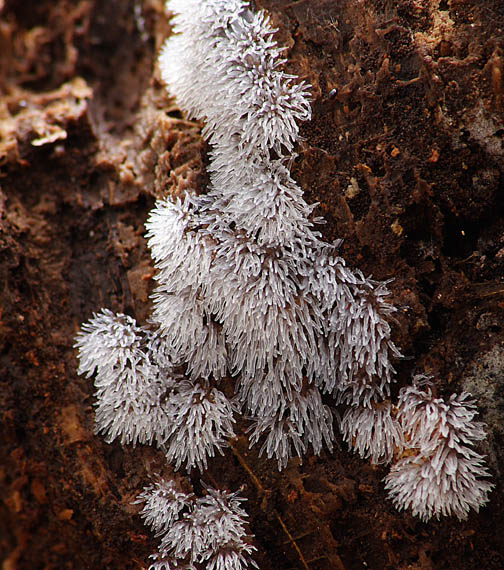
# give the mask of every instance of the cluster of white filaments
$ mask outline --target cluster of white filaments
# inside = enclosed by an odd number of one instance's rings
[[[486,437],[483,423],[473,421],[477,413],[475,403],[468,393],[452,394],[448,401],[433,396],[429,386],[423,387],[414,385],[401,389],[398,405],[398,417],[406,437],[408,454],[393,465],[386,479],[386,487],[398,509],[410,508],[414,514],[426,521],[434,516],[439,519],[440,515],[453,515],[460,519],[466,519],[471,508],[478,511],[480,506],[488,503],[488,494],[494,485],[483,478],[490,477],[484,462],[484,457],[474,450],[474,444]]]
[[[472,444],[485,436],[481,423],[473,423],[474,405],[464,393],[445,402],[416,386],[403,390],[397,407],[389,399],[394,372],[391,361],[401,355],[391,340],[389,318],[395,309],[387,301],[387,286],[348,268],[338,253],[338,243],[326,244],[313,227],[312,209],[288,170],[299,135],[299,122],[311,118],[308,85],[287,74],[268,16],[262,11],[254,14],[245,0],[169,0],[168,9],[174,13],[174,34],[164,43],[159,62],[162,77],[180,105],[190,116],[205,122],[203,133],[210,145],[209,186],[205,195],[190,194],[158,201],[147,222],[147,239],[157,271],[150,327],[138,327],[132,318],[104,310],[84,325],[77,339],[81,373],[96,374],[96,429],[110,441],[118,439],[123,443],[156,443],[174,466],[206,468],[207,458],[222,450],[233,433],[234,415],[240,412],[250,421],[250,440],[284,469],[293,453],[302,456],[311,448],[315,454],[333,446],[333,412],[322,400],[323,392],[347,407],[340,426],[345,440],[363,456],[378,464],[398,459],[385,483],[396,505],[424,518],[450,513],[462,518],[486,502],[491,485],[480,478],[488,474]],[[242,540],[241,512],[236,498],[212,491],[189,507],[174,492],[156,487],[145,493],[144,519],[163,536],[157,568],[180,568],[181,560],[206,563],[208,568],[240,568],[242,554],[251,551]],[[237,561],[223,560],[217,554],[221,544],[237,543]],[[217,388],[224,377],[233,377],[236,393],[230,398]],[[227,501],[229,520],[211,515]]]
[[[154,563],[150,566],[150,570],[194,569],[194,563],[204,563],[207,570],[243,570],[250,565],[257,567],[250,556],[255,549],[250,543],[250,538],[245,529],[247,515],[240,505],[245,500],[234,493],[207,488],[204,496],[198,498],[179,489],[174,482],[162,479],[146,487],[138,497],[136,502],[145,504],[140,514],[146,523],[161,539],[157,554],[153,555]]]
[[[340,427],[344,439],[348,444],[352,445],[362,458],[369,458],[372,463],[377,464],[391,462],[395,454],[401,451],[404,445],[404,438],[401,426],[394,416],[393,406],[389,399],[372,407],[354,406],[348,408],[343,415]]]
[[[312,209],[304,200],[302,190],[290,175],[289,164],[299,133],[299,121],[310,119],[308,86],[283,71],[284,60],[273,38],[274,31],[265,12],[253,13],[242,0],[208,2],[173,0],[168,7],[174,12],[174,33],[161,50],[160,67],[163,80],[189,115],[205,122],[204,134],[210,143],[209,186],[206,195],[160,200],[147,222],[149,245],[158,270],[153,317],[177,364],[187,364],[187,374],[217,382],[226,374],[236,377],[236,396],[252,423],[251,444],[263,439],[262,448],[270,458],[275,456],[281,469],[293,453],[303,456],[309,445],[318,454],[324,441],[331,449],[333,440],[332,413],[321,401],[321,392],[329,392],[341,402],[370,404],[387,396],[393,372],[390,357],[400,355],[390,339],[390,327],[385,318],[395,309],[386,303],[386,285],[365,278],[360,272],[352,272],[337,253],[337,245],[322,242],[311,221]]]
[[[76,340],[80,360],[79,373],[90,375],[96,371],[95,381],[97,402],[95,420],[97,433],[102,433],[108,443],[118,438],[122,444],[156,444],[164,451],[169,462],[174,464],[177,469],[185,462],[188,469],[195,467],[202,469],[207,467],[207,457],[213,457],[216,451],[221,453],[228,439],[236,437],[233,430],[234,416],[238,411],[236,400],[230,400],[219,389],[177,375],[166,354],[166,347],[159,336],[137,326],[131,317],[104,309],[88,323],[84,324]]]

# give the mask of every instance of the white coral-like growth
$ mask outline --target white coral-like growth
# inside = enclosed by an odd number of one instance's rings
[[[246,514],[239,504],[244,500],[238,497],[236,493],[208,489],[208,495],[197,500],[192,511],[176,522],[163,537],[160,546],[160,551],[164,556],[168,553],[175,558],[182,559],[189,558],[191,562],[208,562],[209,567],[213,566],[214,558],[219,555],[223,557],[230,551],[237,555],[241,554],[244,563],[247,555],[255,549],[245,541],[247,535],[244,529]]]
[[[391,329],[387,319],[396,309],[386,301],[389,292],[385,284],[365,278],[361,272],[349,270],[342,258],[337,255],[337,247],[322,245],[318,250],[313,265],[313,274],[305,279],[305,288],[319,300],[325,334],[327,342],[323,349],[317,381],[324,389],[332,393],[338,401],[357,406],[371,406],[371,402],[380,402],[388,397],[394,372],[391,362],[392,358],[400,358],[401,354],[390,338]]]
[[[241,148],[267,150],[274,148],[280,151],[283,146],[290,151],[298,135],[298,121],[308,119],[311,113],[306,86],[302,83],[296,83],[280,69],[283,61],[279,56],[281,52],[272,38],[274,31],[265,12],[252,13],[249,3],[241,0],[187,0],[169,0],[166,7],[174,12],[174,35],[165,44],[159,57],[162,77],[176,95],[180,105],[192,116],[204,119],[207,123],[206,131],[212,135],[212,145],[222,136],[226,142],[237,133]]]
[[[100,313],[94,315],[88,323],[84,323],[76,337],[75,347],[78,348],[79,364],[78,373],[90,377],[96,370],[100,371],[108,369],[123,368],[136,368],[137,364],[143,360],[144,354],[141,347],[143,329],[137,326],[134,319],[126,315],[120,313],[116,315],[108,309],[102,309]]]
[[[238,410],[236,403],[230,400],[220,391],[215,388],[207,388],[199,384],[194,384],[186,379],[176,385],[166,402],[165,410],[170,427],[166,440],[162,442],[168,461],[178,469],[182,463],[187,462],[187,469],[197,466],[201,470],[207,467],[207,457],[213,457],[217,449],[222,455],[222,449],[227,443],[227,439],[236,437],[233,430],[234,415]]]
[[[482,479],[488,475],[483,459],[471,446],[484,437],[483,425],[473,421],[476,410],[466,394],[451,397],[447,403],[417,386],[401,391],[397,418],[388,400],[394,375],[392,360],[401,356],[391,339],[389,318],[395,309],[387,300],[387,286],[348,268],[338,253],[338,243],[326,244],[314,228],[313,207],[304,202],[302,190],[289,173],[299,135],[299,122],[311,118],[308,85],[287,73],[268,16],[262,11],[253,13],[245,0],[168,0],[167,6],[174,14],[174,35],[167,40],[158,59],[162,77],[182,108],[206,124],[202,133],[209,143],[209,185],[205,195],[160,199],[149,217],[147,239],[157,271],[150,328],[138,327],[132,318],[105,310],[83,326],[77,338],[81,374],[96,375],[96,428],[110,441],[119,438],[122,443],[157,443],[174,466],[206,468],[207,461],[234,436],[233,425],[238,406],[252,422],[250,439],[284,468],[293,453],[303,456],[309,446],[319,454],[324,443],[331,450],[333,439],[333,413],[322,403],[321,392],[329,392],[337,402],[352,405],[342,420],[343,437],[372,462],[387,462],[407,444],[409,455],[393,466],[386,485],[398,508],[410,508],[423,519],[450,513],[464,519],[469,509],[485,503],[492,485]],[[211,570],[238,570],[244,566],[251,549],[245,539],[238,498],[212,491],[189,507],[169,488],[146,492],[145,520],[163,534],[162,547],[152,568],[189,568],[202,562]],[[235,397],[229,400],[216,386],[225,375],[235,376]],[[158,519],[154,513],[165,501],[166,515]]]
[[[264,251],[252,243],[245,245],[234,240],[229,249],[221,248],[216,259],[220,264],[215,270],[213,294],[219,302],[215,307],[215,313],[222,322],[228,348],[230,371],[240,376],[241,397],[251,413],[257,414],[259,409],[270,408],[277,405],[279,395],[284,394],[290,400],[293,393],[301,389],[304,369],[309,373],[317,360],[316,321],[308,303],[299,298],[300,291],[289,259],[278,253]],[[260,390],[262,402],[257,401],[255,390]]]
[[[97,400],[95,420],[96,432],[104,434],[106,441],[110,442],[118,438],[122,444],[151,443],[164,441],[168,425],[163,403],[163,397],[173,384],[174,379],[171,375],[171,370],[159,366],[149,355],[145,340],[148,335],[147,331],[136,325],[135,320],[124,314],[114,314],[110,310],[104,309],[81,327],[82,331],[77,335],[75,346],[79,349],[80,373],[85,373],[89,376],[96,371],[95,383]]]
[[[486,437],[483,423],[473,421],[477,413],[475,404],[468,393],[454,394],[447,401],[433,396],[429,386],[424,389],[415,385],[401,390],[399,401],[399,416],[408,441],[408,446],[416,455],[409,454],[394,465],[386,479],[386,488],[398,509],[410,508],[413,514],[425,521],[434,516],[438,518],[442,515],[454,515],[461,520],[466,519],[471,508],[477,511],[488,501],[488,494],[494,485],[483,479],[489,476],[483,457],[473,449],[474,444]]]
[[[195,378],[201,377],[206,378],[213,374],[218,379],[226,372],[226,351],[220,328],[212,322],[209,305],[204,301],[214,252],[214,240],[196,230],[199,224],[196,209],[197,200],[187,196],[184,201],[163,200],[158,202],[155,209],[151,212],[146,225],[148,229],[147,236],[152,256],[159,270],[155,278],[159,284],[154,295],[154,311],[152,316],[159,327],[165,346],[173,362],[177,364],[187,363],[189,373]]]
[[[369,458],[372,464],[388,463],[392,460],[395,453],[401,453],[404,444],[403,430],[398,420],[394,417],[392,404],[388,400],[370,407],[349,407],[344,413],[340,427],[344,440],[358,452],[361,458]]]
[[[249,556],[256,550],[250,543],[250,538],[245,529],[247,515],[240,504],[245,500],[234,493],[208,488],[205,496],[196,498],[177,489],[174,483],[162,480],[146,488],[138,497],[137,502],[145,502],[141,515],[161,539],[158,552],[153,558],[157,561],[149,568],[156,570],[179,568],[193,568],[193,564],[205,563],[205,568],[212,570],[242,570],[250,565],[257,566]]]
[[[367,406],[387,396],[393,370],[389,358],[399,355],[392,342],[386,317],[394,309],[385,302],[386,287],[348,269],[336,253],[336,248],[322,243],[310,220],[313,208],[304,202],[302,190],[289,174],[290,154],[299,134],[299,121],[310,118],[308,86],[283,71],[284,62],[273,38],[274,31],[265,12],[253,13],[242,0],[170,1],[167,7],[175,12],[175,34],[167,40],[160,57],[160,68],[170,90],[191,115],[206,121],[204,133],[211,145],[209,168],[210,184],[207,195],[159,200],[147,223],[148,242],[157,270],[152,319],[154,333],[135,326],[128,318],[107,312],[79,335],[80,372],[90,374],[97,368],[97,427],[110,441],[120,436],[122,443],[153,442],[163,446],[173,465],[206,468],[206,458],[225,445],[225,438],[234,437],[232,424],[237,405],[212,386],[228,373],[236,377],[236,398],[253,421],[251,442],[264,438],[262,449],[283,468],[294,451],[301,456],[310,444],[317,454],[324,443],[333,446],[332,415],[322,403],[319,389],[329,391],[340,401]],[[173,382],[173,366],[183,366],[190,381]],[[122,334],[124,346],[115,347]]]
[[[180,517],[182,511],[192,505],[192,499],[193,495],[185,493],[178,489],[173,480],[168,480],[160,479],[144,489],[144,491],[138,495],[136,503],[144,503],[144,506],[140,514],[145,524],[151,528],[157,535],[166,533]]]
[[[344,261],[336,256],[336,246],[323,245],[311,221],[312,209],[304,200],[302,190],[290,175],[289,164],[299,133],[299,122],[311,118],[308,86],[282,70],[285,62],[273,38],[274,31],[265,12],[252,13],[249,3],[241,0],[171,1],[166,5],[174,14],[174,35],[167,40],[159,57],[160,72],[171,93],[190,115],[206,122],[203,134],[210,142],[209,187],[207,196],[159,202],[147,223],[149,242],[158,271],[153,317],[169,345],[174,363],[185,362],[194,380],[199,375],[217,380],[228,371],[237,377],[237,396],[254,422],[252,442],[262,435],[267,439],[262,447],[284,467],[293,450],[301,456],[309,443],[318,454],[323,440],[332,445],[331,416],[320,403],[319,388],[331,392],[340,401],[367,406],[388,396],[393,370],[389,360],[400,355],[390,339],[390,327],[385,318],[395,309],[386,303],[387,287],[345,267]],[[299,394],[309,382],[316,383],[307,399]]]
[[[253,422],[250,428],[250,445],[255,444],[263,434],[267,434],[259,453],[265,452],[269,458],[275,457],[278,462],[279,469],[283,469],[294,452],[300,457],[304,455],[310,443],[315,454],[319,454],[324,442],[330,450],[332,450],[334,437],[333,430],[333,415],[329,407],[323,404],[318,390],[312,387],[307,389],[305,394],[297,393],[293,394],[292,400],[288,402],[284,401],[279,402],[268,415],[263,415],[253,418]]]
[[[169,345],[162,335],[138,327],[131,317],[105,309],[83,326],[76,339],[81,365],[78,372],[90,375],[96,371],[95,385],[97,398],[95,420],[96,432],[104,434],[106,441],[111,442],[118,438],[122,444],[153,443],[163,448],[169,461],[178,469],[185,461],[188,470],[197,465],[201,470],[206,467],[208,456],[213,457],[216,450],[221,453],[229,438],[236,437],[233,431],[234,415],[238,410],[237,404],[229,399],[220,391],[180,377],[175,374],[171,365]]]

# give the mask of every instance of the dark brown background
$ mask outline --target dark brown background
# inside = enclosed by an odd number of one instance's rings
[[[504,567],[503,451],[504,397],[504,216],[504,5],[501,0],[310,0],[256,2],[271,12],[280,43],[288,47],[289,69],[313,84],[313,121],[305,125],[293,174],[328,223],[322,228],[326,239],[343,238],[342,254],[350,264],[379,279],[391,279],[392,301],[399,309],[393,332],[407,359],[398,363],[398,390],[416,372],[432,373],[440,396],[469,389],[478,399],[482,419],[488,424],[489,438],[484,448],[496,485],[489,505],[463,523],[451,519],[427,524],[395,510],[382,488],[386,468],[374,467],[348,452],[345,445],[319,457],[307,457],[279,474],[274,463],[248,451],[243,437],[203,475],[205,482],[234,490],[243,486],[261,569],[499,569]],[[30,569],[142,568],[157,542],[144,528],[132,502],[152,473],[170,473],[161,454],[150,448],[122,448],[93,435],[92,381],[77,377],[73,338],[81,322],[102,306],[132,314],[142,323],[148,314],[153,271],[143,235],[145,218],[157,195],[205,185],[206,149],[198,137],[199,125],[184,120],[161,86],[154,58],[170,27],[160,1],[1,0],[0,7],[0,549],[3,570]],[[192,484],[200,491],[199,474],[192,474]]]

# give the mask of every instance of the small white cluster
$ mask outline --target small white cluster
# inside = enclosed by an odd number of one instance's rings
[[[298,136],[299,128],[298,122],[309,119],[311,114],[306,84],[292,81],[293,77],[286,74],[280,69],[284,62],[280,57],[281,51],[272,37],[274,31],[265,12],[252,12],[246,0],[169,0],[166,7],[175,15],[173,19],[175,33],[165,44],[160,54],[160,66],[163,79],[177,97],[178,102],[190,115],[206,122],[205,133],[214,147],[221,149],[227,145],[239,151],[241,162],[243,151],[249,156],[259,151],[266,153],[273,149],[282,154],[282,148],[291,151]]]
[[[216,449],[221,453],[229,438],[236,437],[233,431],[234,415],[238,410],[237,404],[228,398],[219,390],[176,375],[165,351],[166,347],[159,336],[137,326],[133,318],[122,314],[115,314],[105,309],[83,326],[76,339],[80,362],[79,373],[90,375],[96,371],[96,432],[104,434],[106,441],[111,442],[118,438],[122,444],[155,443],[164,451],[169,461],[174,463],[177,469],[185,462],[188,470],[193,467],[203,468],[207,466],[207,456],[214,457]]]
[[[291,452],[291,448],[294,448],[298,456],[303,457],[310,443],[315,454],[319,454],[325,441],[328,448],[332,450],[334,437],[333,430],[333,415],[329,407],[323,404],[318,390],[312,387],[306,390],[306,394],[294,393],[291,401],[282,403],[269,415],[262,415],[255,418],[249,430],[251,434],[249,444],[254,445],[264,433],[266,436],[260,452],[266,451],[268,458],[276,457],[280,470],[285,467]]]
[[[172,481],[161,480],[145,488],[136,501],[145,504],[140,514],[146,523],[161,539],[157,554],[152,557],[155,561],[148,570],[193,569],[195,563],[204,563],[207,570],[242,570],[250,565],[257,567],[250,556],[255,549],[249,542],[250,538],[245,529],[247,515],[240,505],[245,500],[234,493],[207,488],[205,496],[198,498],[191,494],[182,493]]]
[[[144,503],[144,506],[140,514],[143,519],[145,524],[155,531],[157,536],[166,533],[180,517],[183,510],[187,511],[192,503],[193,495],[185,493],[176,487],[174,481],[161,479],[143,489],[145,490],[137,496],[136,503]]]
[[[362,458],[369,458],[373,464],[390,463],[396,453],[402,451],[404,444],[404,435],[401,425],[394,416],[393,405],[387,400],[369,408],[360,406],[356,407],[349,407],[344,413],[340,428],[344,439],[348,444],[353,446]]]
[[[186,461],[188,468],[196,466],[201,470],[207,467],[207,457],[213,457],[217,449],[222,455],[222,449],[228,439],[236,437],[233,430],[234,414],[238,411],[237,405],[216,388],[203,387],[188,380],[183,380],[177,383],[165,404],[165,409],[170,427],[170,432],[164,443],[166,456],[169,462],[177,469]]]
[[[398,509],[409,508],[424,521],[442,515],[454,515],[459,519],[466,519],[471,508],[478,511],[480,507],[488,502],[488,494],[494,485],[483,478],[490,477],[483,457],[473,449],[474,444],[486,437],[483,423],[473,421],[477,413],[475,403],[467,393],[453,394],[448,401],[433,396],[430,387],[421,388],[416,385],[401,389],[399,401],[399,416],[407,443],[407,453],[392,468],[386,479],[386,488]]]
[[[169,376],[162,373],[161,369],[147,356],[144,341],[147,332],[136,324],[133,318],[123,314],[113,314],[110,310],[104,309],[82,326],[82,330],[77,336],[75,345],[79,350],[79,373],[89,376],[96,372],[95,382],[97,402],[96,407],[96,432],[104,435],[107,442],[119,439],[122,444],[130,444],[160,442],[165,438],[166,418],[162,405],[163,396],[173,382]]]
[[[484,478],[490,477],[484,462],[484,457],[474,450],[474,445],[486,437],[483,423],[474,421],[477,414],[475,403],[468,393],[454,394],[447,400],[433,397],[430,378],[419,375],[414,378],[413,385],[401,389],[398,404],[394,406],[389,399],[369,407],[353,406],[346,410],[341,423],[341,429],[344,439],[364,458],[369,458],[373,464],[394,462],[385,480],[385,487],[398,510],[411,509],[412,514],[426,521],[433,517],[453,515],[460,519],[466,519],[471,508],[477,511],[488,501],[488,494],[494,486]]]
[[[328,343],[323,346],[321,370],[317,374],[317,383],[333,394],[337,401],[355,406],[369,407],[375,402],[380,402],[389,395],[394,372],[391,361],[393,357],[399,358],[401,354],[390,338],[391,329],[387,319],[396,309],[385,300],[389,293],[385,283],[378,282],[364,277],[360,271],[351,271],[346,267],[343,259],[337,256],[334,247],[324,246],[318,253],[311,268],[307,289],[317,299],[321,310],[324,335]]]

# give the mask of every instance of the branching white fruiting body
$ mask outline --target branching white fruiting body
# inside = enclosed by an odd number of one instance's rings
[[[175,374],[166,352],[166,346],[159,336],[137,326],[131,317],[121,314],[116,315],[108,310],[104,310],[83,326],[76,340],[80,362],[79,372],[90,375],[96,370],[95,386],[97,399],[95,420],[97,433],[104,433],[107,442],[119,439],[122,444],[154,443],[163,449],[169,462],[173,462],[177,470],[185,462],[188,469],[193,467],[206,468],[208,456],[213,457],[216,450],[221,453],[229,438],[236,437],[233,430],[234,414],[239,411],[236,402],[227,398],[220,390],[181,377]]]
[[[475,403],[467,393],[453,394],[448,401],[433,396],[429,387],[422,389],[416,385],[401,389],[399,401],[399,417],[405,433],[410,453],[394,465],[386,479],[386,488],[398,509],[411,508],[413,514],[425,520],[442,515],[454,515],[460,519],[466,519],[471,508],[478,511],[480,507],[488,502],[488,495],[493,485],[483,478],[490,477],[483,457],[473,449],[474,444],[486,438],[483,423],[473,421],[477,413]]]
[[[147,356],[144,339],[147,334],[146,330],[138,327],[132,318],[122,314],[115,315],[110,311],[105,309],[82,327],[82,331],[77,336],[75,345],[79,350],[79,373],[90,376],[96,371],[95,383],[97,400],[96,407],[96,432],[104,435],[107,442],[117,439],[123,444],[162,442],[166,436],[166,415],[162,406],[162,398],[173,382],[169,375],[163,374],[160,367]]]
[[[147,222],[149,242],[158,270],[153,318],[171,350],[173,362],[186,362],[190,375],[218,378],[229,372],[236,377],[236,395],[253,422],[251,444],[266,436],[262,448],[283,467],[293,452],[302,455],[309,445],[319,454],[324,440],[331,449],[333,438],[331,414],[321,402],[319,390],[331,392],[339,401],[370,404],[387,396],[393,372],[390,358],[400,355],[390,339],[390,327],[385,319],[395,309],[386,303],[387,287],[348,269],[337,253],[337,245],[323,244],[310,219],[313,208],[304,202],[302,190],[292,178],[288,167],[299,132],[299,121],[311,118],[308,87],[283,71],[284,61],[272,37],[274,31],[265,12],[251,13],[247,2],[212,0],[205,2],[168,2],[167,7],[174,12],[174,34],[166,41],[159,59],[161,74],[170,92],[190,115],[206,122],[203,133],[210,143],[210,185],[207,195],[159,202]]]
[[[283,468],[293,453],[303,455],[310,446],[318,454],[324,444],[333,449],[333,413],[322,403],[321,392],[328,392],[337,402],[350,405],[342,420],[343,437],[372,462],[388,462],[407,445],[418,453],[398,461],[387,479],[387,487],[398,508],[409,508],[424,519],[446,513],[464,518],[469,508],[485,504],[491,485],[480,479],[488,474],[472,444],[485,436],[480,424],[473,423],[474,405],[465,395],[453,396],[447,404],[416,387],[402,391],[397,418],[388,399],[394,372],[391,361],[401,355],[391,340],[388,319],[396,309],[387,302],[388,287],[348,268],[338,253],[339,242],[327,245],[313,227],[312,207],[303,200],[303,192],[289,172],[299,134],[299,122],[311,118],[308,85],[287,74],[266,13],[253,13],[245,0],[169,0],[166,7],[174,13],[174,34],[165,42],[158,62],[169,91],[190,115],[206,123],[202,135],[210,142],[209,185],[204,195],[190,194],[158,201],[147,222],[147,239],[157,271],[150,327],[139,328],[131,318],[105,310],[84,326],[77,338],[81,373],[96,373],[97,401],[96,428],[110,441],[118,437],[122,443],[157,443],[175,466],[206,468],[207,458],[223,448],[226,439],[233,437],[233,415],[240,409],[251,422],[251,445],[262,440],[262,449]],[[219,524],[207,513],[220,499],[212,493],[187,515],[178,516],[180,504],[166,490],[168,501],[176,501],[164,518],[162,556],[153,566],[166,569],[204,561],[209,569],[241,568],[241,555],[207,554],[221,539],[212,534]],[[229,515],[238,532],[226,531],[227,540],[238,544],[237,552],[249,552],[242,542],[237,504]],[[226,374],[235,377],[235,396],[230,400],[215,387]],[[158,526],[154,515],[145,515],[148,524]],[[185,378],[173,373],[176,367],[185,368]]]
[[[157,555],[153,556],[155,562],[149,570],[159,570],[179,568],[186,570],[193,567],[194,563],[203,563],[208,570],[242,570],[250,565],[257,567],[250,556],[256,549],[249,543],[250,539],[245,529],[247,515],[240,505],[245,500],[234,493],[208,488],[205,496],[198,498],[181,492],[172,481],[161,480],[145,488],[136,501],[145,504],[140,514],[146,523],[161,539]]]
[[[183,380],[174,387],[173,391],[166,400],[165,409],[170,427],[169,434],[163,443],[168,461],[177,469],[186,461],[188,467],[198,466],[201,470],[207,466],[207,457],[213,457],[217,449],[222,455],[222,448],[227,440],[236,437],[233,430],[234,414],[238,411],[237,405],[216,388],[205,388],[188,380]]]
[[[145,503],[140,514],[145,524],[151,528],[158,536],[166,533],[180,517],[182,511],[187,510],[191,506],[193,498],[193,494],[187,494],[178,489],[173,481],[160,480],[143,489],[145,490],[137,496],[136,503]]]
[[[362,458],[369,458],[372,463],[377,464],[391,462],[395,453],[402,451],[404,444],[404,437],[402,427],[393,414],[391,401],[385,401],[372,408],[358,407],[349,407],[345,412],[340,427],[344,439],[348,444],[352,445]]]

